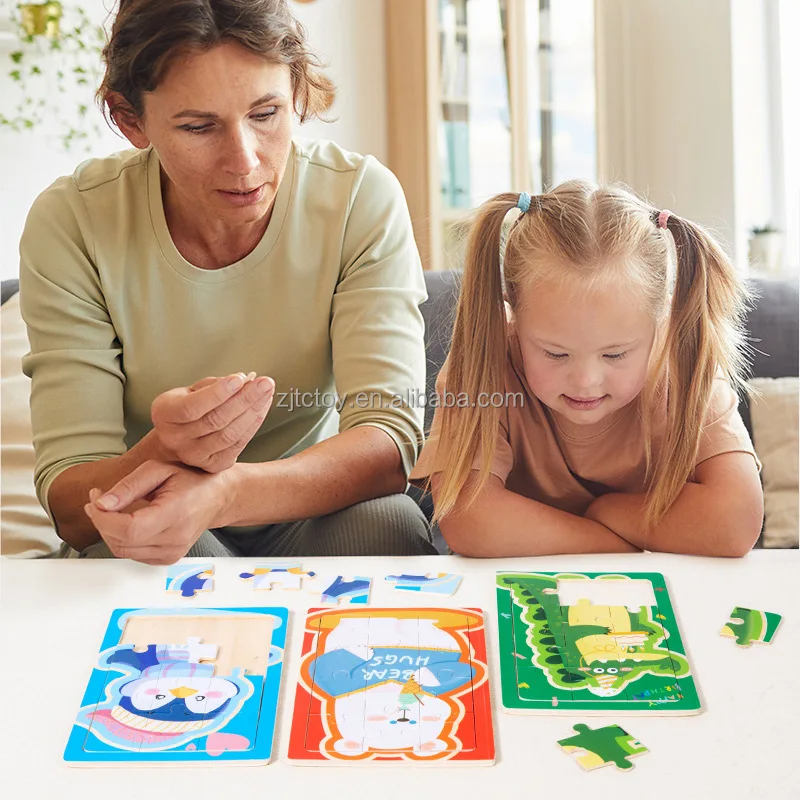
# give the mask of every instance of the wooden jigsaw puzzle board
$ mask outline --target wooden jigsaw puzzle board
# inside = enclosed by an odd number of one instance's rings
[[[491,764],[495,758],[482,610],[474,609],[413,608],[338,609],[311,609],[306,623],[299,680],[296,692],[288,756],[290,762],[305,765],[344,765],[385,763],[446,764],[452,761],[467,764]]]
[[[498,622],[503,706],[510,711],[523,713],[636,714],[696,714],[702,709],[663,576],[657,573],[497,573]]]
[[[177,616],[142,616],[129,618],[118,643],[131,645],[135,648],[143,648],[152,643],[169,643],[186,642],[189,637],[200,637],[202,641],[217,644],[218,652],[214,661],[218,674],[230,674],[236,666],[243,668],[246,674],[264,675],[266,670],[266,655],[272,642],[274,618],[268,615],[242,613],[231,617],[209,616],[196,612]]]
[[[65,760],[72,765],[223,763],[268,763],[271,753],[288,615],[286,608],[168,609],[119,609],[113,613],[65,751]]]

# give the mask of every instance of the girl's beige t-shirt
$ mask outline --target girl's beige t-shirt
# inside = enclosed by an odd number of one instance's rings
[[[581,516],[595,498],[606,493],[639,493],[645,491],[645,449],[639,398],[594,424],[582,425],[571,423],[544,405],[532,392],[526,381],[519,341],[512,332],[509,340],[505,390],[507,399],[502,408],[500,429],[490,471],[502,480],[507,490]],[[726,380],[719,378],[715,382],[703,426],[696,464],[723,453],[740,451],[751,453],[760,467],[751,439],[738,411],[738,397]],[[420,486],[427,477],[441,469],[438,447],[447,370],[446,361],[436,383],[438,397],[442,399],[435,411],[430,434],[409,479]],[[658,455],[666,427],[666,402],[654,411],[652,423],[654,458]],[[479,469],[481,465],[477,459],[472,469]]]

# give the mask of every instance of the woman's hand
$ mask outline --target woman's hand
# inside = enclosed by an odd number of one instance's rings
[[[182,463],[213,474],[230,468],[262,424],[273,400],[275,385],[273,379],[263,376],[254,379],[254,372],[247,376],[240,373],[222,378],[206,378],[192,386],[173,389],[156,397],[151,406],[151,417],[160,446]]]
[[[172,564],[184,556],[205,530],[222,524],[221,517],[230,500],[230,473],[208,474],[176,463],[157,461],[147,461],[104,493],[94,487],[90,492],[90,501],[83,508],[114,556],[156,565]]]

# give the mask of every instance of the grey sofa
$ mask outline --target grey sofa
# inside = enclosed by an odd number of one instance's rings
[[[748,316],[747,324],[754,350],[753,375],[759,377],[798,376],[798,281],[757,279],[753,281],[759,298]],[[426,390],[429,397],[434,396],[436,379],[449,348],[459,288],[460,272],[427,272],[425,276],[429,298],[421,307],[426,326],[425,341],[427,360]],[[430,520],[433,508],[430,496],[411,486],[409,491]],[[18,291],[18,280],[2,281],[2,302]],[[743,400],[740,409],[748,429],[752,431],[747,403]],[[425,413],[425,432],[429,430],[433,413],[432,407],[428,406]],[[436,530],[435,541],[440,552],[447,552],[446,546]]]

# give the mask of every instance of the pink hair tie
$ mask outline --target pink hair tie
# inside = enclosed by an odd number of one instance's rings
[[[667,229],[667,221],[670,216],[672,212],[665,209],[660,212],[658,216],[657,223],[657,227],[661,229]]]

